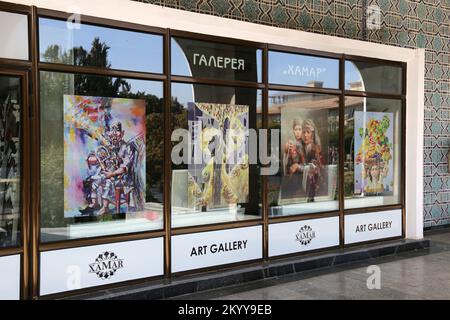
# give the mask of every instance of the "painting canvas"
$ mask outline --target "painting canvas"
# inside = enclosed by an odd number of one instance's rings
[[[198,210],[216,208],[222,208],[248,202],[249,184],[248,144],[249,112],[249,106],[245,105],[202,103],[188,103],[188,115],[189,127],[193,144],[201,142],[200,149],[202,155],[209,154],[210,161],[194,162],[195,151],[192,155],[191,163],[188,167],[188,202],[190,207]]]
[[[145,101],[140,99],[115,98],[71,95],[64,95],[64,217],[91,216],[98,216],[106,214],[122,214],[143,211],[145,202],[145,118]]]
[[[317,197],[328,197],[333,198],[335,188],[330,188],[336,178],[334,170],[330,170],[330,165],[334,165],[334,158],[337,162],[337,150],[330,146],[329,138],[330,134],[329,121],[330,113],[329,109],[315,110],[300,109],[294,105],[292,106],[286,106],[281,109],[281,160],[282,166],[281,170],[283,177],[281,181],[280,196],[278,203],[283,205],[309,201],[313,201]]]
[[[0,147],[2,151],[0,155],[0,247],[5,246],[16,246],[17,242],[20,238],[20,232],[16,229],[20,229],[19,212],[20,214],[20,181],[21,183],[20,175],[21,171],[20,164],[20,151],[21,105],[19,100],[20,92],[17,87],[11,87],[0,93],[0,100],[2,107],[0,110]]]
[[[355,170],[354,179],[354,190],[355,194],[368,195],[393,195],[393,179],[394,175],[393,158],[393,114],[382,112],[369,112],[355,111],[355,118],[354,135],[355,139],[354,146],[355,150],[354,155]]]

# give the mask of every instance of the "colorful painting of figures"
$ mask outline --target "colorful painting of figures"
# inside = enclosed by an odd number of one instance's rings
[[[191,208],[201,209],[222,208],[248,202],[249,180],[248,145],[249,109],[247,105],[214,104],[209,103],[189,103],[188,108],[188,120],[193,144],[197,144],[200,157],[194,153],[188,168],[188,203]]]
[[[91,216],[99,216],[107,214],[120,214],[143,211],[145,202],[145,101],[137,99],[98,97],[70,95],[64,95],[64,217]]]
[[[330,125],[330,120],[335,116],[336,110],[325,108],[317,110],[301,109],[296,105],[290,105],[281,108],[281,158],[283,179],[281,183],[279,204],[285,205],[303,202],[310,202],[333,199],[335,195],[336,185],[337,158],[338,154],[334,141],[330,141],[330,136],[335,133]]]
[[[381,112],[369,112],[355,111],[355,124],[354,129],[355,145],[354,162],[355,160],[354,191],[356,194],[367,195],[393,195],[393,178],[394,174],[393,161],[393,114]]]

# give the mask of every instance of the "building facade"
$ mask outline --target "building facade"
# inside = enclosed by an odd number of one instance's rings
[[[408,48],[422,48],[426,49],[425,62],[425,83],[424,172],[424,228],[450,224],[449,196],[450,180],[447,157],[449,142],[449,129],[447,123],[449,119],[450,95],[450,58],[449,54],[450,24],[450,1],[411,1],[407,0],[391,1],[352,0],[344,1],[330,1],[324,0],[312,1],[291,1],[287,0],[275,1],[262,1],[250,0],[228,1],[221,0],[211,1],[163,1],[145,0],[140,2],[261,24],[310,32],[379,43]]]
[[[173,279],[177,276],[272,262],[282,258],[397,239],[422,239],[424,227],[446,224],[445,192],[440,191],[448,174],[444,132],[445,108],[447,10],[444,4],[401,3],[257,1],[187,1],[143,3],[135,1],[79,1],[65,2],[23,0],[0,3],[3,47],[0,51],[1,145],[3,151],[1,172],[0,267],[1,299],[53,298],[149,280]],[[439,108],[426,107],[438,102]],[[439,212],[435,219],[428,214]]]

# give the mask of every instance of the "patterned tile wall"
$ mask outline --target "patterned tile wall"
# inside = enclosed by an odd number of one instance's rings
[[[447,155],[450,145],[450,0],[346,0],[217,0],[134,0],[142,2],[251,22],[318,33],[351,38],[410,48],[426,48],[425,93],[424,164],[424,227],[450,224],[450,175],[447,165]],[[364,32],[363,25],[364,2],[368,5],[377,5],[381,10],[381,28]]]

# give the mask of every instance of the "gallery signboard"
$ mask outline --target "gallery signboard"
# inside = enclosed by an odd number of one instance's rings
[[[0,258],[0,289],[0,300],[19,300],[20,298],[21,258],[19,254],[1,257]]]
[[[378,212],[374,212],[362,214],[345,215],[345,244],[349,244],[379,239],[396,237],[402,235],[402,209],[392,210]]]
[[[269,51],[269,82],[275,84],[292,85],[296,85],[312,87],[329,88],[339,88],[339,60],[329,58],[283,52],[275,51]]]
[[[130,280],[145,278],[162,275],[164,268],[164,248],[163,237],[150,239],[138,240],[84,247],[41,252],[40,275],[40,294],[45,295],[120,282]]]
[[[269,256],[276,256],[318,249],[323,248],[337,246],[339,245],[339,217],[335,217],[323,218],[281,223],[269,224]]]
[[[179,272],[189,270],[221,265],[245,261],[260,259],[262,258],[262,226],[249,227],[182,235],[172,236],[172,272]]]
[[[261,80],[262,50],[258,48],[197,40],[174,37],[172,40],[172,74],[176,75],[206,78],[214,78],[226,80],[234,80],[260,82]]]

